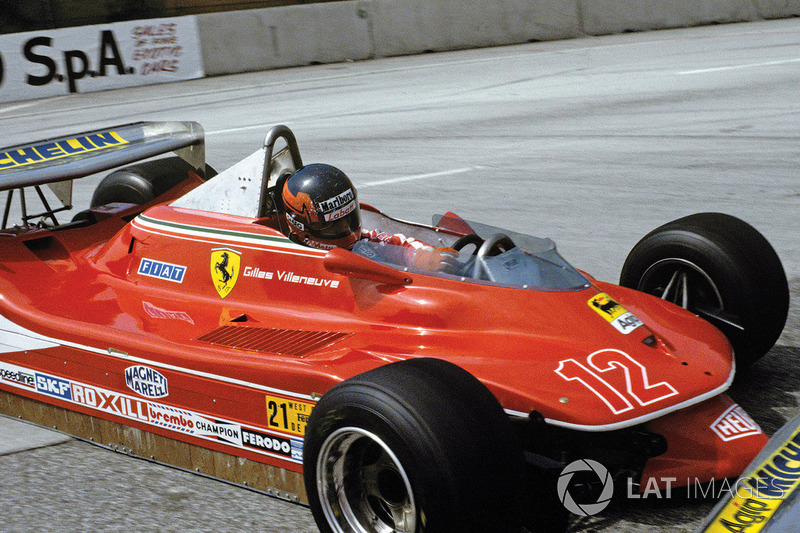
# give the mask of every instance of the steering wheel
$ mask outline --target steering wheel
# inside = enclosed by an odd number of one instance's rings
[[[475,261],[472,278],[480,280],[482,272],[486,272],[486,279],[493,281],[483,258],[487,256],[493,256],[516,247],[510,237],[502,233],[495,233],[486,239],[477,251]]]
[[[475,245],[475,250],[474,254],[476,254],[484,241],[481,237],[474,233],[470,234],[464,235],[456,240],[450,247],[455,250],[459,251],[463,248],[471,244]]]

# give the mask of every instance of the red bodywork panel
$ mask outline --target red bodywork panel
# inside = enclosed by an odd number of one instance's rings
[[[15,393],[226,452],[299,471],[305,421],[315,401],[335,383],[388,362],[413,357],[440,357],[463,367],[487,385],[510,415],[522,417],[535,410],[550,424],[586,431],[606,431],[644,424],[667,438],[668,452],[648,463],[646,476],[694,481],[738,474],[767,440],[746,421],[727,434],[718,418],[730,415],[733,403],[722,394],[733,377],[733,359],[727,339],[711,325],[680,308],[645,294],[592,280],[590,288],[567,292],[526,290],[377,268],[371,279],[363,272],[340,273],[365,266],[348,259],[349,252],[328,253],[293,244],[274,228],[275,221],[209,213],[163,205],[152,208],[126,225],[120,211],[88,228],[0,236],[0,314],[21,331],[9,337],[11,347],[0,355],[1,387]],[[610,297],[640,321],[618,330],[603,303]]]

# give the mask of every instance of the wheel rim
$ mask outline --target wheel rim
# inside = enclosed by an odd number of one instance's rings
[[[725,305],[718,287],[707,273],[697,265],[687,260],[676,258],[667,258],[659,261],[648,267],[639,280],[637,290],[654,295],[691,311],[709,313],[720,314],[725,312]]]
[[[322,509],[328,522],[335,531],[345,533],[355,532],[362,533],[415,532],[417,512],[409,479],[395,454],[378,436],[359,428],[345,427],[337,430],[327,437],[321,448],[317,462],[317,486]]]

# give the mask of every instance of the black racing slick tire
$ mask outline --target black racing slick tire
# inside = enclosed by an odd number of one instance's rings
[[[98,184],[91,201],[91,207],[96,207],[115,202],[128,203],[139,205],[146,204],[180,183],[187,178],[192,167],[179,157],[174,156],[141,163],[121,168],[109,174]],[[212,177],[215,173],[212,168],[207,166],[205,179]]]
[[[669,300],[708,320],[722,331],[732,344],[738,366],[746,367],[768,352],[780,336],[787,319],[789,300],[788,282],[779,257],[766,239],[748,223],[729,215],[718,213],[699,213],[670,222],[654,230],[637,243],[631,251],[622,268],[620,284]]]
[[[520,531],[524,468],[522,450],[508,419],[495,397],[474,377],[456,365],[437,359],[413,359],[383,366],[351,378],[331,388],[312,411],[304,443],[304,479],[310,506],[321,532],[493,532]]]

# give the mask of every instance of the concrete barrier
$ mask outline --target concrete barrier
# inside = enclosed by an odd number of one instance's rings
[[[748,0],[623,0],[578,0],[580,5],[583,31],[591,35],[598,35],[647,30],[703,25],[713,23],[725,23],[757,20],[759,16],[754,4]]]
[[[361,2],[371,21],[375,55],[380,57],[479,47],[494,46],[541,40],[550,40],[576,37],[581,34],[575,0],[549,0],[545,2],[525,0],[508,0],[489,2],[482,0],[373,0]]]
[[[368,21],[359,14],[357,2],[346,1],[197,15],[206,75],[214,75],[263,70],[283,67],[366,59],[374,56]]]
[[[496,0],[490,3],[483,0],[355,0],[200,15],[198,19],[206,74],[213,75],[331,62],[510,44],[584,36],[786,17],[800,15],[800,0]]]

